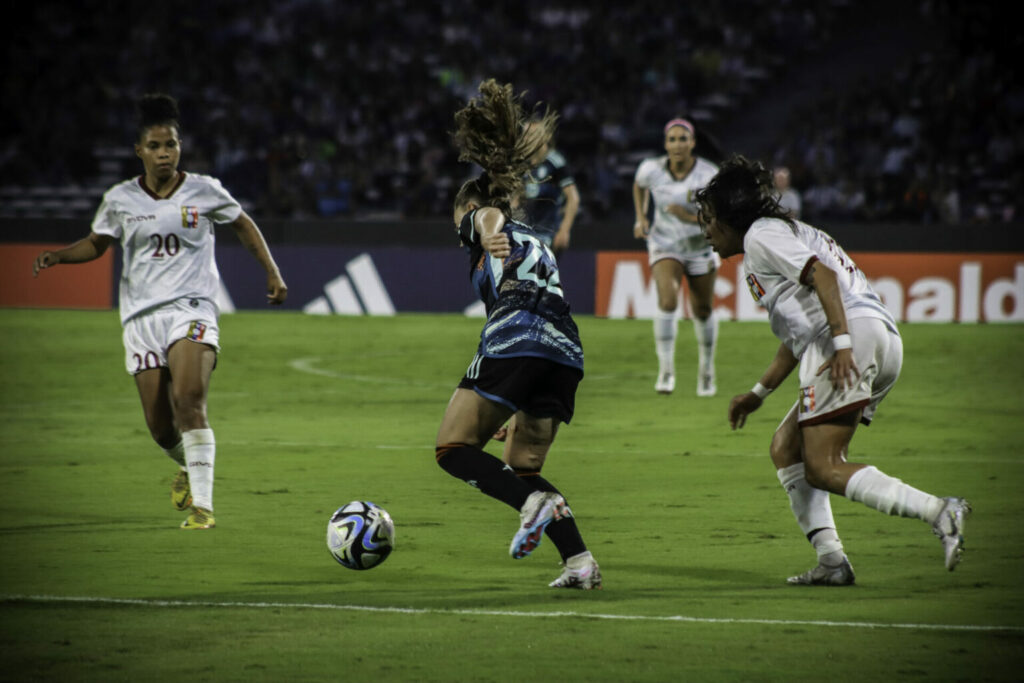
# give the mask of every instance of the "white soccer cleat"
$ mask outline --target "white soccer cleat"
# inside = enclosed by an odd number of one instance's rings
[[[791,585],[819,585],[836,586],[853,585],[855,581],[855,576],[848,558],[844,555],[841,564],[834,566],[820,564],[810,570],[799,575],[787,578],[787,583]]]
[[[534,491],[529,496],[521,509],[521,524],[512,541],[510,548],[510,554],[513,559],[520,559],[527,556],[540,545],[545,530],[548,524],[556,520],[571,517],[571,513],[562,496],[551,492]]]
[[[961,498],[949,497],[944,499],[946,503],[932,527],[935,534],[943,544],[946,570],[953,571],[961,559],[964,546],[964,540],[963,533],[965,520],[971,514],[971,506],[967,501]]]
[[[696,393],[698,397],[712,397],[716,395],[717,391],[715,372],[714,367],[706,368],[702,362],[698,369]]]
[[[549,584],[550,587],[586,590],[602,589],[602,578],[598,565],[589,552],[585,552],[580,555],[570,558],[566,561],[564,570],[560,576]]]
[[[674,391],[675,385],[675,375],[671,372],[659,372],[655,385],[655,392],[662,394],[670,394]]]

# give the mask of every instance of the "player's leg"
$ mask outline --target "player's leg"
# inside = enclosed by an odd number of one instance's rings
[[[777,476],[790,501],[790,507],[802,532],[815,549],[819,565],[800,575],[789,577],[788,582],[792,584],[815,585],[849,585],[855,581],[854,574],[837,533],[828,492],[811,486],[806,479],[800,430],[796,419],[798,406],[794,405],[776,430],[771,443],[770,454],[777,471]]]
[[[184,337],[174,342],[167,351],[167,360],[171,378],[171,401],[176,421],[182,434],[186,462],[193,499],[193,513],[183,524],[183,528],[209,528],[215,525],[212,515],[213,507],[213,488],[216,448],[214,434],[207,419],[207,399],[211,375],[216,363],[216,347]]]
[[[704,397],[714,396],[717,391],[714,358],[719,328],[719,322],[713,308],[714,288],[717,275],[717,271],[713,266],[708,273],[687,276],[689,287],[689,297],[698,352],[697,395]]]
[[[497,458],[483,451],[482,447],[513,412],[510,408],[500,403],[486,399],[471,389],[460,386],[455,391],[449,402],[437,435],[435,450],[438,465],[451,475],[468,483],[488,495],[507,504],[519,511],[533,490],[519,479],[510,467]]]
[[[156,367],[135,373],[134,378],[142,405],[147,426],[153,439],[179,467],[171,487],[171,499],[173,507],[180,511],[187,509],[192,500],[185,459],[184,445],[181,434],[174,422],[174,415],[170,398],[170,371],[165,367]]]
[[[683,264],[674,258],[663,258],[654,262],[652,266],[652,275],[655,281],[657,297],[657,309],[654,316],[653,327],[654,338],[659,367],[655,388],[658,393],[672,393],[675,385],[675,369],[674,362],[678,323],[677,318],[677,311],[683,275]]]

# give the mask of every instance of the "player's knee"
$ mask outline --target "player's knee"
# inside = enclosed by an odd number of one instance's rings
[[[770,446],[769,451],[771,459],[776,469],[783,469],[800,461],[799,444],[792,439],[790,435],[784,433],[780,431],[773,436]]]
[[[833,478],[835,473],[830,464],[805,462],[805,478],[808,484],[813,487],[818,489],[827,490],[831,488],[830,483]]]
[[[711,315],[712,311],[712,307],[709,303],[703,302],[692,304],[694,317],[699,320],[703,321],[708,319]]]

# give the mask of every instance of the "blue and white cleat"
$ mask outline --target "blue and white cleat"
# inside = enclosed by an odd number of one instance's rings
[[[961,498],[949,497],[944,499],[946,503],[933,526],[933,532],[943,544],[945,557],[945,566],[947,570],[953,571],[961,559],[964,546],[964,538],[963,533],[965,520],[971,514],[971,506],[967,501]]]
[[[540,545],[545,529],[551,522],[564,518],[571,517],[571,513],[562,496],[556,493],[536,491],[530,494],[520,511],[521,519],[521,524],[512,541],[510,548],[510,553],[513,559],[520,559],[527,556]]]

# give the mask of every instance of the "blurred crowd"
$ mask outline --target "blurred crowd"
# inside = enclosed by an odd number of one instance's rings
[[[205,3],[36,3],[29,10],[29,30],[8,35],[0,139],[0,205],[9,216],[13,199],[42,189],[80,188],[82,215],[92,214],[95,192],[136,172],[133,101],[139,94],[162,90],[180,102],[185,143],[182,168],[215,175],[260,217],[447,217],[453,190],[470,171],[454,157],[449,138],[453,115],[486,76],[512,82],[532,103],[548,103],[562,114],[556,145],[567,157],[583,197],[582,220],[629,215],[631,177],[641,156],[660,153],[660,124],[683,113],[706,131],[718,130],[721,149],[731,150],[723,135],[732,112],[780,86],[774,78],[804,54],[823,54],[851,7],[846,0],[725,0],[671,5],[651,0],[612,4],[557,0],[471,5],[450,0],[378,0],[369,4],[326,0],[222,0]],[[780,128],[771,163],[789,166],[793,188],[803,195],[805,215],[849,219],[1002,220],[1014,217],[1019,190],[1021,93],[1008,66],[962,35],[968,53],[933,54],[871,80],[805,102],[794,122]],[[934,19],[954,24],[955,3],[925,2]]]

